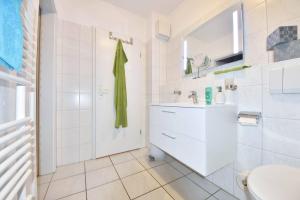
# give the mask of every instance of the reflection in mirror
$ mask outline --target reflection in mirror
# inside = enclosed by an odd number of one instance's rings
[[[201,25],[185,37],[183,43],[183,52],[184,74],[187,76],[199,77],[201,72],[206,71],[211,68],[243,60],[244,39],[243,20],[243,13],[242,4],[239,4],[227,9],[213,18]]]

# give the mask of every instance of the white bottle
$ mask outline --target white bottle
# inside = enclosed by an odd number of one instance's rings
[[[217,88],[217,92],[215,98],[215,103],[218,104],[225,104],[225,96],[222,90],[222,86],[218,86]]]

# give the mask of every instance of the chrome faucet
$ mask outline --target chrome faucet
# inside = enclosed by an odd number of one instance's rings
[[[198,96],[196,91],[191,91],[191,93],[188,97],[188,98],[192,98],[193,99],[193,103],[196,104],[198,104]]]

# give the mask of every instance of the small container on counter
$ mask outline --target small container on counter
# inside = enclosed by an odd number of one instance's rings
[[[225,96],[223,92],[222,86],[218,86],[217,88],[217,92],[215,98],[215,103],[218,104],[225,104]]]

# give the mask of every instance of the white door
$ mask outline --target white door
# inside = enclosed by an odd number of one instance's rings
[[[115,119],[114,98],[114,83],[113,68],[116,45],[116,41],[109,39],[108,32],[100,29],[96,29],[96,48],[95,59],[96,61],[95,68],[96,76],[95,74],[96,94],[95,107],[96,111],[95,115],[96,143],[96,158],[101,157],[134,149],[139,148],[144,146],[145,137],[144,133],[145,109],[145,65],[143,60],[141,57],[142,50],[142,45],[135,42],[134,45],[123,44],[129,62],[125,65],[126,71],[127,97],[128,105],[127,109],[128,119],[128,127],[123,129],[115,129],[114,126]]]

